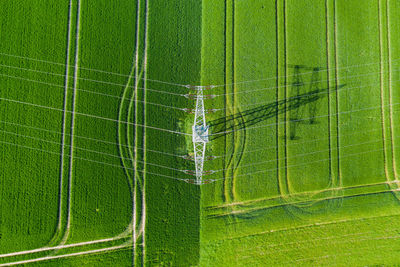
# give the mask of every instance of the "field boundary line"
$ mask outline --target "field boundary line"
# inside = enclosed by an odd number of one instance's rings
[[[276,52],[275,51],[276,61],[276,75],[279,76],[279,34],[278,29],[279,31],[278,12],[278,1],[280,0],[275,0],[275,28],[276,48],[275,46]],[[277,162],[277,169],[279,166],[279,113],[277,109],[276,111],[275,117],[276,121],[275,133],[276,143],[276,154],[275,154]],[[276,173],[277,191],[278,195],[282,195],[282,191],[280,183],[280,176],[279,172]],[[275,91],[275,101],[279,101],[279,93],[277,88]],[[277,78],[276,81],[276,88],[280,87],[279,86],[279,78]]]
[[[7,266],[19,265],[48,260],[57,259],[61,258],[78,256],[90,254],[99,253],[125,248],[129,248],[131,246],[129,245],[118,245],[120,246],[116,246],[105,248],[87,251],[73,253],[60,255],[52,256],[47,256],[34,259],[12,262],[0,264],[0,267]]]
[[[392,71],[391,50],[391,43],[390,16],[389,5],[390,1],[386,0],[386,16],[387,40],[387,44],[388,62],[387,60],[388,68],[388,81],[389,103],[390,105],[392,104],[392,94],[393,96],[392,88],[393,90],[392,83]],[[390,125],[391,138],[392,160],[393,172],[395,180],[398,180],[398,176],[396,164],[396,150],[394,149],[395,145],[394,130],[395,126],[393,119],[393,110],[392,106],[390,106],[389,107]]]
[[[285,16],[286,0],[276,0],[276,21],[277,43],[277,83],[276,92],[277,102],[286,99],[286,75],[287,77],[286,68],[286,51]],[[285,114],[280,114],[276,111],[276,118],[277,122],[275,123],[277,132],[276,134],[277,142],[276,150],[277,150],[277,168],[278,191],[283,198],[289,193],[285,168],[286,168],[286,161],[283,159],[286,158],[286,126],[283,124],[287,123]],[[278,89],[283,87],[284,91]],[[284,75],[280,74],[284,73]]]
[[[225,81],[232,81],[233,77],[233,58],[233,25],[233,6],[234,4],[232,0],[225,0],[225,60],[224,64],[225,68],[224,71]],[[224,197],[226,202],[231,202],[233,198],[232,191],[233,179],[227,179],[233,177],[233,173],[232,165],[233,155],[231,154],[225,164],[227,170],[224,175],[225,178],[224,183]],[[230,98],[225,96],[225,104],[227,107],[227,114],[234,114],[234,103],[232,102],[234,94]],[[225,136],[225,151],[229,146],[232,150],[233,154],[235,150],[234,135],[231,136]],[[225,92],[227,91],[232,92],[232,87],[230,83],[225,86]]]
[[[331,43],[334,45],[334,42],[331,42],[331,25],[332,26],[330,16],[330,4],[334,2],[329,0],[325,0],[325,12],[326,34],[326,45],[327,67],[327,80],[328,89],[327,87],[328,107],[328,139],[329,137],[328,146],[331,151],[333,144],[333,139],[335,135],[332,135],[332,124],[333,124],[331,116],[331,109],[332,109],[331,105],[335,105],[332,102],[332,96],[330,88],[332,87],[332,83],[336,80],[334,76],[332,80],[330,76],[335,74],[331,72],[331,63],[333,64],[332,60],[331,51]],[[330,159],[329,164],[329,178],[332,185],[334,187],[338,186],[339,179],[339,172],[336,170],[334,170],[334,166],[332,153],[330,150],[329,155]],[[339,157],[339,150],[334,157],[337,158]],[[335,54],[335,47],[333,46],[334,52]],[[332,16],[332,17],[334,21],[334,16]]]
[[[144,172],[142,172],[143,181],[142,182],[142,213],[141,219],[142,223],[141,227],[142,237],[142,266],[145,266],[146,262],[146,232],[145,234],[146,226],[146,180],[147,176],[146,147],[146,128],[144,127],[142,128],[143,134],[143,138],[142,142],[143,150],[142,148],[143,157],[144,165],[143,163]],[[148,43],[149,15],[150,15],[149,8],[150,2],[146,0],[145,5],[145,26],[144,35],[145,33],[144,40],[144,53],[143,72],[144,78],[143,91],[143,124],[146,125],[146,112],[147,88],[146,90],[147,84],[147,79],[148,47]]]
[[[63,189],[64,163],[65,137],[66,139],[65,132],[67,126],[66,123],[66,114],[68,99],[69,75],[69,68],[71,41],[71,33],[72,29],[71,27],[72,21],[71,23],[72,17],[72,9],[73,0],[69,0],[68,23],[67,45],[66,58],[65,78],[64,83],[65,87],[64,92],[64,96],[63,111],[64,109],[62,120],[61,146],[61,160],[60,165],[59,188],[59,201],[58,222],[57,229],[56,233],[53,238],[58,236],[56,235],[61,232],[62,224],[62,219]]]
[[[231,3],[232,14],[231,27],[231,39],[232,37],[231,44],[231,79],[233,83],[235,82],[236,69],[235,68],[236,59],[235,50],[236,46],[235,43],[235,39],[236,33],[235,35],[236,26],[235,28],[236,18],[236,10],[235,1],[233,0]],[[239,144],[236,140],[241,133],[235,134],[231,137],[233,150],[231,164],[232,172],[231,170],[232,179],[230,182],[230,195],[231,201],[235,201],[236,197],[236,167],[235,169],[236,161],[234,155],[237,150]],[[235,83],[231,86],[232,93],[231,97],[232,105],[232,109],[234,114],[240,112],[236,104],[237,100],[235,96],[236,90],[237,88]],[[244,131],[245,133],[245,126]]]
[[[284,52],[284,69],[285,75],[284,80],[284,84],[283,89],[284,87],[285,110],[287,109],[287,102],[289,93],[288,80],[288,75],[289,71],[288,64],[288,51],[287,47],[288,33],[288,22],[287,24],[288,16],[287,8],[288,2],[285,0],[283,0],[283,20]],[[289,150],[288,141],[288,135],[290,122],[290,118],[289,114],[285,111],[284,116],[285,125],[284,123],[284,149],[285,153],[284,162],[285,167],[284,170],[285,175],[286,185],[287,194],[290,194],[293,190],[291,189],[289,176],[288,161]]]
[[[60,249],[74,247],[88,245],[113,241],[125,238],[126,237],[121,237],[115,236],[115,237],[103,239],[88,241],[83,242],[57,246],[51,247],[45,247],[29,250],[13,252],[5,254],[0,254],[0,258],[10,257],[28,254],[31,254],[44,251]]]
[[[134,135],[134,148],[135,154],[134,158],[132,158],[132,162],[134,166],[133,175],[133,182],[134,184],[132,200],[133,204],[133,230],[132,234],[133,242],[133,256],[132,260],[133,262],[133,266],[135,266],[137,253],[137,238],[136,240],[137,235],[136,231],[138,222],[137,221],[137,188],[138,184],[137,179],[137,165],[136,158],[137,148],[136,150],[137,144],[136,138],[137,132],[137,126],[135,126]],[[132,97],[134,98],[135,102],[135,122],[137,122],[136,110],[137,106],[137,88],[138,84],[137,82],[139,67],[139,54],[140,42],[141,6],[141,0],[137,0],[137,12],[136,31],[135,54],[135,60],[134,87],[133,85],[134,90],[133,95],[130,100],[128,111],[128,122],[129,120],[129,116],[131,109]],[[128,144],[130,144],[129,140],[130,132],[131,131],[127,130],[127,135]],[[132,157],[131,153],[132,148],[128,148],[128,152]],[[127,129],[129,129],[129,125],[127,125]]]
[[[328,137],[329,161],[329,172],[328,170],[330,182],[332,183],[332,187],[334,187],[335,183],[332,176],[332,154],[330,150],[331,150],[331,117],[330,118],[331,111],[330,87],[331,87],[330,81],[328,81],[327,84],[327,90],[328,106],[327,104],[328,112]],[[328,13],[329,15],[328,8],[328,0],[325,0],[325,19],[326,29],[325,27],[326,35],[326,50],[327,72],[327,80],[331,80],[330,79],[330,73],[329,69],[330,65],[330,48],[329,43],[330,45],[329,38],[330,38],[329,33],[329,22]]]
[[[138,187],[137,178],[137,173],[133,169],[133,182],[134,184],[132,200],[133,204],[133,230],[132,234],[133,242],[133,254],[132,256],[133,266],[135,266],[136,259],[137,253],[137,235],[136,231],[137,227],[137,185]],[[137,97],[137,76],[139,69],[139,62],[140,32],[141,0],[137,0],[137,10],[136,31],[135,54],[135,74],[134,72],[135,79],[133,96],[136,101]],[[135,158],[131,158],[135,169],[137,169],[136,158],[136,149],[137,145],[136,138],[136,131],[135,129],[134,146],[135,154]],[[130,144],[129,140],[130,131],[128,130],[127,135],[128,144]],[[129,116],[131,109],[129,104],[128,113],[128,119],[129,121]],[[128,148],[128,153],[131,154],[132,148]],[[135,123],[137,118],[135,114]],[[129,129],[129,125],[127,125],[127,130]],[[136,103],[135,101],[135,111],[136,109]],[[130,103],[132,103],[132,97]],[[134,127],[136,130],[137,126]]]
[[[224,76],[223,74],[224,82],[224,91],[226,94],[227,90],[227,85],[225,85],[227,82],[227,76],[226,74],[227,68],[226,64],[227,60],[227,10],[227,0],[224,0],[224,28],[223,26],[224,34],[223,40],[224,42],[224,53],[223,70]],[[222,200],[225,204],[228,200],[226,194],[227,186],[226,181],[223,181],[221,189],[221,194]],[[224,168],[226,166],[228,161],[227,156],[228,156],[227,143],[227,137],[223,138],[224,142],[224,151],[223,164]],[[228,112],[227,97],[225,93],[223,102],[224,106],[223,113],[224,111],[224,126],[226,126],[226,119],[228,115]],[[223,177],[227,177],[227,172],[223,171]]]
[[[382,13],[381,1],[377,1],[378,7],[378,17],[379,39],[379,53],[380,61],[379,66],[381,74],[380,75],[380,85],[381,117],[382,135],[383,149],[383,160],[386,178],[389,182],[390,179],[388,167],[387,142],[386,137],[387,137],[386,133],[385,112],[384,108],[385,104],[384,95],[384,78],[382,72],[384,69],[383,62],[382,64],[383,58],[383,41],[382,34],[383,36],[382,21],[382,16],[381,11]]]
[[[338,63],[339,61],[337,47],[338,49],[337,30],[337,14],[336,9],[337,1],[333,0],[333,10],[334,32],[334,50],[335,80],[335,87],[336,113],[336,135],[337,157],[337,167],[338,181],[337,185],[342,186],[342,182],[341,165],[340,148],[339,150],[340,144],[340,129],[339,124],[340,126],[339,109],[340,105],[339,100],[340,99],[339,94],[339,88]]]
[[[68,201],[67,223],[66,228],[63,239],[61,240],[60,244],[65,244],[69,236],[70,229],[71,223],[71,213],[72,185],[74,161],[73,162],[74,152],[74,143],[75,121],[75,114],[77,93],[76,92],[78,82],[77,77],[78,77],[79,55],[80,28],[81,6],[81,0],[77,0],[77,7],[76,30],[75,57],[74,78],[72,100],[71,126],[70,147],[69,169],[68,180]]]

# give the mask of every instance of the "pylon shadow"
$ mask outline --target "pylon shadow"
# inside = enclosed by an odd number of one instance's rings
[[[240,130],[247,127],[253,126],[261,122],[277,116],[277,115],[296,110],[297,112],[292,114],[289,118],[289,122],[296,123],[309,120],[310,124],[316,123],[315,122],[316,105],[319,100],[328,95],[328,88],[314,90],[282,100],[273,102],[253,108],[248,110],[224,117],[219,118],[208,122],[210,134],[209,139],[214,140],[224,136],[234,131]],[[313,105],[309,109],[311,113],[309,117],[302,119],[300,115],[300,109],[303,107]],[[339,85],[337,89],[342,89],[345,85]],[[331,92],[336,92],[336,90],[332,90]]]

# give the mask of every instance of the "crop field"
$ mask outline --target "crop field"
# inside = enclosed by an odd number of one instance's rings
[[[325,265],[354,266],[399,264],[400,228],[400,41],[400,2],[395,0],[170,0],[166,1],[144,0],[27,0],[23,1],[1,0],[0,5],[0,245],[0,266],[296,266]],[[206,154],[214,159],[205,161],[204,169],[212,182],[201,186],[189,183],[196,165],[185,157],[193,155],[192,130],[194,115],[187,111],[195,107],[195,101],[189,97],[192,92],[187,85],[212,85],[205,98],[206,117],[209,131]]]

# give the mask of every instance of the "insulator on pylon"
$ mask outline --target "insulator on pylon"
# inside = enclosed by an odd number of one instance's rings
[[[194,184],[198,185],[209,184],[217,180],[209,179],[204,179],[200,181],[195,179],[185,179],[182,181],[185,181],[187,183]]]
[[[180,157],[187,160],[194,160],[194,157],[190,155],[184,155]]]
[[[196,175],[196,172],[193,170],[180,170],[186,174],[191,175]],[[204,171],[200,174],[205,175],[210,175],[216,172],[212,170],[206,170],[208,171]]]
[[[184,174],[192,175],[196,175],[195,171],[191,170],[182,170],[182,172],[186,173]]]
[[[185,85],[185,87],[191,90],[200,90],[198,89],[205,90],[210,90],[214,88],[216,86],[212,85],[201,86],[189,85]]]
[[[197,96],[194,94],[186,94],[183,96],[189,99],[196,99]]]
[[[186,160],[190,160],[193,161],[194,159],[194,157],[190,155],[185,155],[181,156],[181,157]]]
[[[181,109],[187,113],[192,114],[194,113],[194,110],[192,109],[186,108]]]
[[[189,155],[180,156],[184,159],[194,161],[194,156],[190,155]],[[203,159],[207,161],[216,159],[216,157],[214,156],[207,156]]]
[[[197,100],[197,95],[195,94],[190,93],[188,94],[182,95],[185,97],[189,99],[195,100],[196,98]],[[216,95],[203,95],[202,98],[205,99],[211,99],[216,97]]]

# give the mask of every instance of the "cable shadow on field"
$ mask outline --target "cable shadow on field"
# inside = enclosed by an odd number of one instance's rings
[[[313,105],[314,106],[318,103],[316,102],[327,95],[328,88],[314,90],[288,98],[283,100],[277,101],[238,113],[226,117],[222,117],[208,122],[210,134],[209,138],[211,141],[225,136],[231,132],[241,130],[267,120],[271,118],[275,118],[277,114],[282,114],[291,111],[295,111],[298,115],[301,111],[302,107]],[[306,120],[301,118],[301,116],[292,116],[289,122],[292,123],[297,123]],[[306,118],[312,123],[314,123],[314,118],[316,115],[310,113],[310,117]],[[316,113],[316,108],[314,107],[309,109]],[[346,85],[341,85],[337,87],[340,89]],[[294,136],[290,137],[294,139]]]

